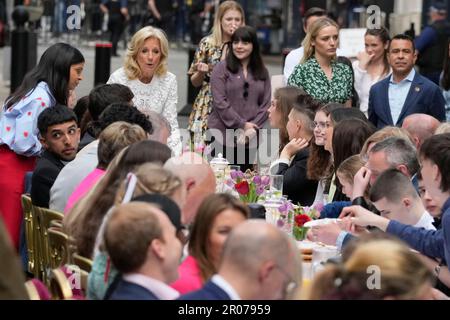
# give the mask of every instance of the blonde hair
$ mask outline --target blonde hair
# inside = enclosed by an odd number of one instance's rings
[[[227,11],[232,10],[238,11],[241,13],[242,21],[242,26],[245,25],[245,16],[244,11],[241,5],[235,1],[227,0],[220,4],[218,11],[215,15],[214,22],[212,29],[212,44],[215,46],[222,46],[222,35],[223,31],[221,22],[223,17]]]
[[[342,177],[353,185],[354,177],[360,168],[364,166],[364,163],[361,158],[359,154],[358,155],[354,155],[349,157],[342,162],[337,170],[337,174],[341,175]]]
[[[436,135],[439,134],[450,133],[450,124],[449,122],[445,122],[445,123],[440,124],[436,130],[434,134]]]
[[[146,163],[139,166],[134,172],[137,178],[137,183],[133,193],[132,198],[137,197],[143,194],[154,193],[165,195],[171,198],[182,185],[181,179],[168,170],[164,169],[159,165],[152,163]],[[123,181],[120,186],[116,194],[115,201],[114,200],[115,205],[122,203],[128,184],[127,181]]]
[[[377,131],[370,136],[365,142],[361,150],[360,155],[361,159],[367,160],[367,154],[369,150],[369,147],[371,144],[374,145],[388,138],[393,137],[397,137],[402,138],[414,144],[414,141],[409,133],[405,129],[394,126],[387,126]]]
[[[133,80],[141,78],[142,72],[137,62],[137,56],[142,48],[144,43],[147,39],[152,38],[159,40],[161,52],[161,57],[159,65],[155,72],[156,75],[161,76],[165,75],[167,72],[167,63],[169,50],[169,46],[167,38],[164,32],[160,29],[151,26],[147,26],[137,31],[133,36],[130,41],[127,50],[124,65],[124,69],[128,79]]]
[[[117,166],[117,162],[113,161],[108,168],[107,172],[91,190],[87,195],[74,205],[69,217],[75,214],[75,220],[70,223],[64,223],[65,230],[72,236],[76,244],[77,249],[80,254],[91,258],[97,234],[100,227],[101,223],[109,208],[108,204],[114,199],[112,205],[120,203],[124,196],[126,188],[126,181],[117,181],[117,173],[107,173],[112,171],[113,166]],[[181,180],[169,171],[164,169],[159,165],[152,163],[145,163],[130,170],[136,174],[138,182],[132,196],[133,198],[145,193],[159,193],[164,195],[171,196],[182,186]],[[118,156],[123,157],[124,151]]]
[[[118,121],[111,124],[100,133],[98,147],[98,168],[105,169],[118,153],[124,148],[136,142],[148,139],[145,131],[138,125],[122,121]]]
[[[302,42],[302,46],[304,47],[304,53],[303,57],[299,63],[304,63],[314,55],[315,50],[312,44],[322,29],[329,26],[334,26],[339,32],[339,27],[337,23],[331,19],[327,17],[320,17],[310,26],[309,30],[306,35],[306,36]]]
[[[384,239],[374,239],[364,243],[358,243],[348,259],[339,265],[329,265],[316,276],[311,287],[310,299],[333,299],[344,300],[393,298],[398,299],[417,299],[427,283],[431,286],[433,279],[432,274],[422,261],[417,253],[412,252],[406,245],[399,241]],[[379,287],[372,289],[367,288],[367,282],[372,273],[369,272],[374,265],[379,271]]]

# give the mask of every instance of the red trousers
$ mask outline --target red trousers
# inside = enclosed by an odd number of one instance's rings
[[[12,151],[5,145],[0,145],[0,215],[3,219],[7,230],[16,249],[19,247],[20,229],[23,217],[21,203],[21,196],[24,191],[24,177],[26,172],[34,170],[36,158],[21,156]]]

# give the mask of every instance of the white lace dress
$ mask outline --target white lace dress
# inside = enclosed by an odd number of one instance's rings
[[[177,109],[176,107],[178,98],[177,93],[177,87],[176,76],[169,72],[162,76],[153,76],[151,83],[146,84],[137,79],[133,80],[128,79],[123,68],[120,68],[111,75],[107,83],[118,83],[128,86],[134,94],[133,103],[140,111],[147,114],[149,110],[159,113],[167,119],[171,126],[171,134],[168,140],[168,145],[176,155],[180,154],[182,149],[179,128],[177,118]]]

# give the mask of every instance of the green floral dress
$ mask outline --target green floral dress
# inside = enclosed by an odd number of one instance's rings
[[[297,65],[288,80],[288,85],[301,87],[309,94],[316,99],[325,102],[323,103],[334,102],[343,104],[348,100],[352,98],[353,73],[350,67],[344,64],[333,61],[331,64],[332,70],[332,78],[330,81],[318,63],[315,57],[310,57],[305,63]]]
[[[210,35],[202,39],[196,52],[192,63],[188,72],[189,77],[195,73],[195,65],[199,62],[203,62],[209,64],[209,71],[205,76],[199,92],[193,104],[192,111],[190,115],[188,129],[193,132],[194,129],[194,121],[199,120],[204,132],[207,128],[207,122],[208,116],[211,111],[212,103],[212,96],[210,88],[210,77],[214,66],[221,61],[222,52],[224,47],[214,46],[212,36]]]

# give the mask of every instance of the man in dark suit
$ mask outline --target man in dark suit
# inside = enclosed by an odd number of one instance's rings
[[[299,255],[295,244],[283,231],[274,226],[259,220],[249,220],[236,227],[229,236],[224,247],[218,273],[211,278],[201,289],[180,297],[181,300],[266,300],[285,299],[296,293],[297,284],[301,279],[301,266],[298,260]]]
[[[80,140],[80,129],[78,128],[76,114],[66,106],[58,105],[56,106],[47,108],[38,116],[38,127],[40,134],[40,141],[44,150],[37,164],[32,176],[31,195],[32,201],[34,205],[47,208],[49,207],[50,190],[54,183],[59,173],[64,166],[66,162],[71,161],[75,158]]]
[[[182,244],[176,235],[178,230],[169,219],[168,215],[153,205],[139,201],[123,204],[115,208],[105,228],[104,236],[106,249],[114,266],[121,274],[110,287],[105,296],[105,300],[171,300],[178,297],[179,293],[168,285],[178,279],[178,268],[182,252]],[[178,212],[178,224],[181,218]]]
[[[401,126],[405,117],[411,114],[418,113],[423,113],[432,116],[441,121],[445,120],[445,101],[439,87],[427,79],[416,72],[413,67],[417,59],[417,53],[412,39],[406,35],[396,35],[391,41],[388,50],[388,58],[392,71],[392,75],[372,86],[369,96],[369,120],[378,128],[382,128],[389,125]]]

